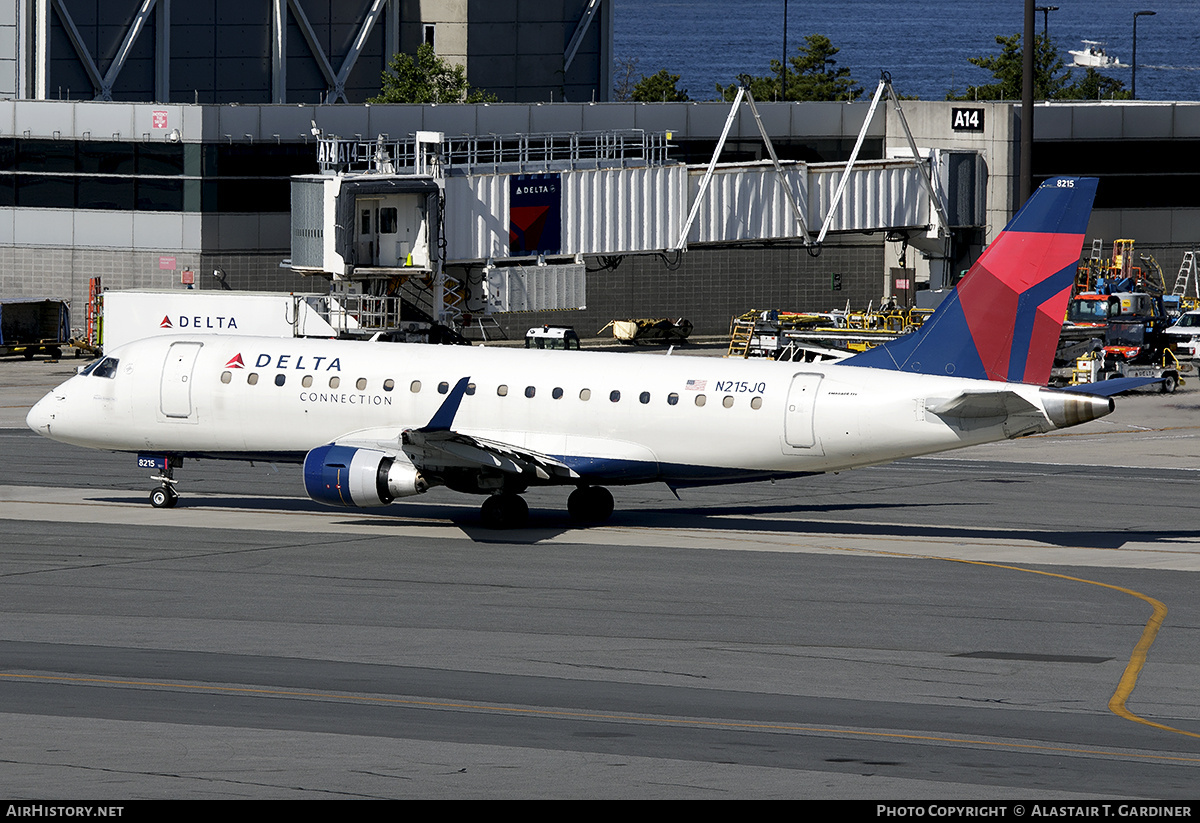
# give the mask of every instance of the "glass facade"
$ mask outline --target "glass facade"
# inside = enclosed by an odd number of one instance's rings
[[[290,209],[290,176],[318,172],[315,148],[309,144],[197,144],[0,138],[0,207],[7,207],[224,213],[239,212],[287,213]]]

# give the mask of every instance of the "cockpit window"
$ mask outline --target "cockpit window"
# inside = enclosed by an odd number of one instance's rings
[[[112,379],[116,375],[119,363],[118,359],[111,357],[105,357],[84,369],[81,374]]]

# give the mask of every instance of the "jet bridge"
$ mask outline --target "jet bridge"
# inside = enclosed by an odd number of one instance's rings
[[[581,308],[586,304],[583,257],[657,253],[770,240],[791,240],[817,248],[827,234],[891,232],[938,237],[953,227],[984,224],[983,158],[974,153],[933,151],[913,157],[843,163],[777,162],[741,163],[690,166],[670,160],[671,132],[626,131],[448,137],[426,131],[406,139],[347,140],[333,136],[318,137],[320,174],[292,177],[292,268],[297,272],[361,282],[367,296],[397,295],[402,288],[429,294],[428,314],[454,325],[460,313]],[[952,198],[953,209],[937,205],[938,191],[961,192],[966,185],[970,196]]]

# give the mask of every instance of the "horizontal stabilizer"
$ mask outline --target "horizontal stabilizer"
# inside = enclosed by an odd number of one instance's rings
[[[1062,388],[1061,391],[1079,393],[1107,397],[1131,390],[1141,388],[1155,384],[1163,384],[1163,378],[1147,377],[1126,377],[1111,379],[1093,383],[1086,383]]]
[[[1010,391],[987,392],[973,391],[965,391],[952,398],[940,401],[931,399],[926,402],[926,411],[942,417],[949,417],[975,419],[1007,417],[1015,414],[1035,412],[1040,413],[1041,409],[1018,394]]]

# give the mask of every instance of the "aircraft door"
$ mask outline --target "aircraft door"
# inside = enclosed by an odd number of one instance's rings
[[[192,375],[197,357],[203,344],[192,342],[177,342],[171,344],[163,367],[160,394],[160,410],[165,417],[176,419],[186,419],[192,417]]]
[[[785,450],[789,452],[798,449],[807,449],[818,454],[822,451],[817,442],[814,430],[814,412],[817,393],[823,375],[807,373],[794,375],[789,390],[785,411],[784,432]]]

